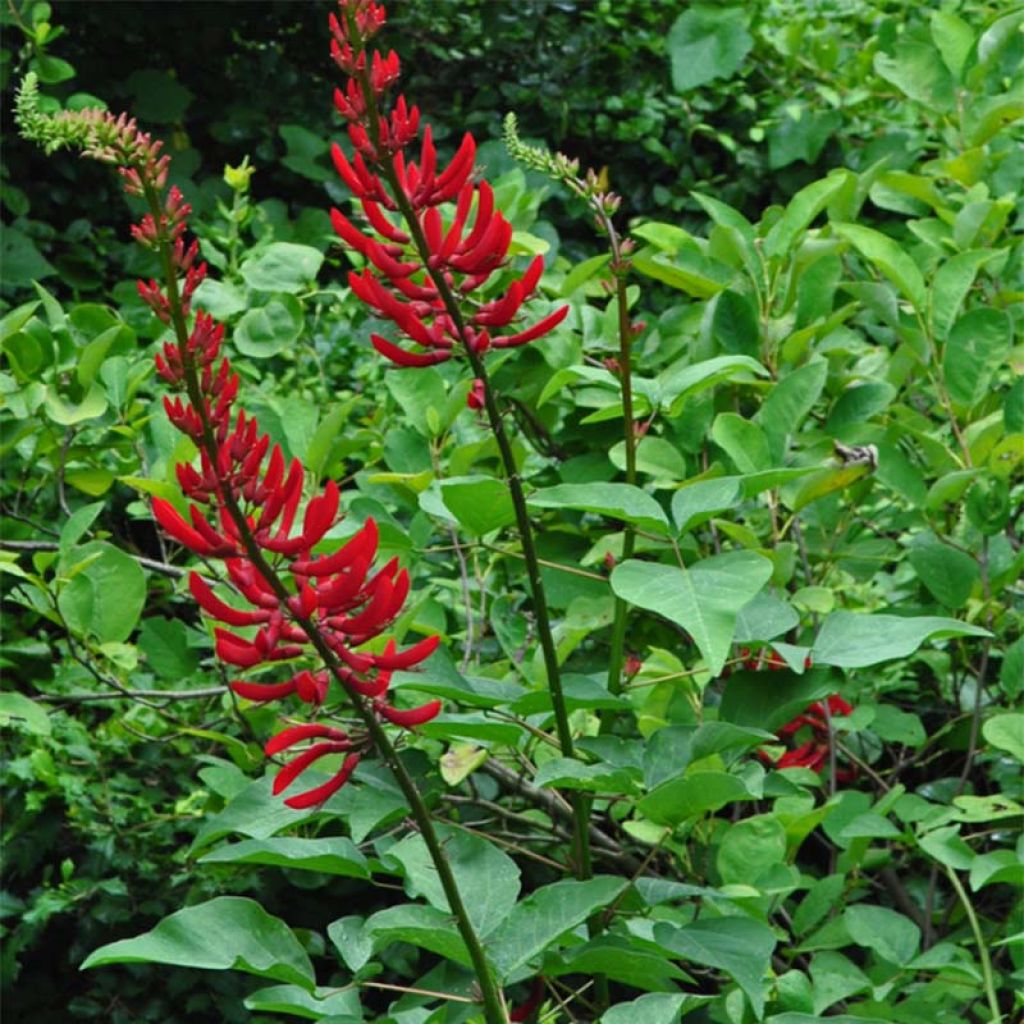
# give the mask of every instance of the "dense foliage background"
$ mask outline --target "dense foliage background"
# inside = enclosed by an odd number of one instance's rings
[[[605,1021],[883,1020],[911,1023],[993,1019],[992,994],[1009,1021],[1021,1013],[1021,762],[1024,755],[1021,512],[1024,483],[1023,222],[1024,8],[975,1],[909,7],[900,0],[769,0],[729,7],[637,0],[394,3],[386,39],[402,56],[405,93],[422,106],[446,152],[470,129],[523,252],[545,252],[545,296],[573,304],[564,329],[494,364],[531,489],[551,602],[586,765],[568,769],[536,734],[550,728],[522,569],[495,484],[495,442],[464,404],[468,382],[454,369],[388,373],[366,341],[374,323],[349,290],[326,209],[349,201],[326,156],[339,131],[321,9],[294,3],[81,4],[15,2],[1,12],[4,111],[23,72],[35,69],[54,103],[126,109],[165,140],[216,279],[203,286],[203,306],[231,324],[233,358],[264,427],[315,471],[343,482],[350,517],[376,516],[385,546],[414,571],[416,599],[401,629],[445,637],[424,690],[451,702],[410,753],[443,818],[498,839],[530,892],[562,878],[563,821],[543,795],[575,787],[593,795],[601,874],[645,877],[604,940],[552,939],[509,984],[509,999],[521,1002],[538,972],[570,991],[591,974],[607,974],[619,1007]],[[126,238],[130,216],[106,167],[23,143],[4,120],[2,265],[3,638],[4,1004],[12,1019],[192,1022],[354,1018],[351,978],[456,991],[466,980],[416,929],[374,932],[365,920],[428,889],[388,778],[378,773],[299,822],[301,836],[348,835],[360,850],[336,863],[233,863],[226,835],[267,840],[292,820],[268,794],[261,748],[276,712],[234,700],[182,578],[186,557],[155,532],[146,497],[172,494],[180,442],[164,421],[150,364],[161,329],[137,297],[133,278],[156,272]],[[244,974],[142,964],[77,972],[89,952],[218,895],[248,895],[291,925],[334,996],[313,1001]],[[602,286],[601,243],[569,191],[515,165],[499,140],[509,109],[523,134],[592,165],[623,198],[621,221],[637,242],[629,298],[643,329],[634,345],[641,484],[657,510],[574,503],[551,488],[621,480],[623,455],[614,307]],[[638,555],[665,569],[739,551],[770,560],[767,586],[724,596],[724,622],[697,637],[692,613],[620,574],[614,592],[632,604],[630,684],[621,696],[602,691],[612,614],[608,567],[622,551],[621,521],[639,526]],[[830,723],[838,739],[825,771],[772,769],[782,744],[765,737],[832,692],[855,709]],[[366,1016],[405,1023],[434,1020],[414,997],[363,986]],[[692,938],[695,906],[738,931]],[[726,669],[708,673],[709,649],[726,645]]]

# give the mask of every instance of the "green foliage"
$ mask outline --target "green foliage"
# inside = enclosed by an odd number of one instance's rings
[[[495,144],[480,153],[525,253],[547,247],[543,296],[571,303],[570,319],[544,341],[493,356],[492,368],[535,524],[577,757],[559,751],[512,506],[493,436],[467,407],[461,367],[385,372],[366,340],[375,324],[349,292],[324,207],[345,201],[327,165],[324,83],[304,79],[323,32],[298,5],[204,5],[209,33],[183,41],[138,5],[123,5],[117,32],[99,5],[16,4],[2,16],[19,34],[2,67],[38,76],[19,96],[29,116],[91,106],[73,88],[131,97],[132,113],[165,131],[213,275],[195,302],[225,322],[246,400],[274,439],[322,477],[342,480],[346,516],[332,543],[374,515],[385,552],[410,568],[415,588],[396,630],[440,633],[445,645],[423,674],[395,673],[396,690],[444,698],[445,713],[410,737],[401,758],[425,792],[486,952],[514,1005],[543,977],[539,1019],[577,1019],[798,1024],[818,1019],[926,1023],[1019,1016],[1024,961],[1013,923],[1019,912],[1022,792],[1024,414],[1021,216],[1024,11],[975,1],[922,10],[870,0],[813,4],[495,3],[398,4],[389,33],[409,73],[405,90],[438,121],[442,148],[467,128],[495,139],[510,108],[524,133],[568,154],[516,168]],[[6,139],[12,158],[0,184],[5,223],[0,379],[3,643],[5,997],[13,1015],[40,1021],[474,1020],[472,972],[435,871],[391,771],[369,762],[322,807],[294,813],[272,796],[261,747],[279,711],[233,699],[181,578],[190,561],[152,528],[149,497],[181,498],[171,466],[194,453],[165,422],[151,360],[166,338],[125,278],[158,273],[109,224],[114,188],[74,161],[41,162]],[[637,479],[627,483],[617,305],[573,199],[532,172],[568,172],[575,156],[623,195],[632,241],[626,301],[639,326],[631,348]],[[828,715],[825,763],[778,767],[780,756],[818,738],[806,719],[786,738],[777,731],[834,693],[854,709]],[[595,877],[569,878],[570,795],[589,803]],[[609,687],[615,599],[627,602],[627,673]]]

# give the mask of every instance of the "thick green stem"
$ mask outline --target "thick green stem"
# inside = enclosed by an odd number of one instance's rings
[[[474,350],[467,340],[465,320],[458,302],[442,273],[430,266],[431,252],[418,218],[392,166],[382,160],[381,169],[408,229],[421,260],[435,286],[463,346],[474,375],[482,384],[486,414],[499,449],[511,495],[527,573],[560,747],[563,757],[574,758],[574,747],[564,695],[550,617],[524,491],[513,451],[481,354]],[[589,804],[584,795],[576,793],[570,799],[574,810],[573,853],[575,872],[580,879],[590,878],[592,872],[589,839]]]
[[[393,773],[405,798],[427,848],[476,974],[487,1024],[508,1024],[503,1000],[482,946],[469,917],[456,880],[433,825],[432,816],[415,782],[401,761],[386,731],[364,699],[343,678],[337,658],[313,622],[305,617],[293,616],[293,621],[302,629],[325,664],[346,693],[377,751]],[[221,497],[245,547],[247,557],[271,587],[284,607],[291,594],[273,567],[268,563],[251,532],[247,519],[228,487],[221,490]],[[182,308],[168,239],[161,231],[160,254],[171,313],[171,321],[182,355],[186,352],[188,330]],[[203,432],[202,444],[213,467],[218,464],[218,449],[194,364],[184,359],[186,388],[190,401],[200,418]],[[147,186],[146,197],[156,224],[160,223],[159,197],[154,188]]]

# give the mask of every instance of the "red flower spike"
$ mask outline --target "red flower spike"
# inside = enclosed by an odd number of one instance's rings
[[[287,728],[270,740],[265,746],[264,751],[268,756],[272,756],[304,740],[326,738],[338,741],[348,741],[348,734],[337,728],[321,723],[306,723]]]
[[[404,651],[392,653],[385,652],[384,654],[373,656],[373,664],[380,669],[395,670],[407,670],[425,660],[433,654],[440,642],[440,636],[434,635],[420,641]]]
[[[414,353],[403,349],[377,334],[371,334],[371,342],[374,348],[382,355],[400,367],[421,367],[435,365],[451,358],[452,353],[446,350],[442,350],[425,353]]]
[[[563,306],[529,328],[516,334],[494,338],[493,343],[496,348],[511,347],[521,345],[534,340],[548,333],[560,324],[565,318],[569,311],[569,306]]]
[[[441,701],[437,700],[432,701],[420,707],[412,709],[397,709],[379,700],[374,703],[377,711],[390,723],[409,729],[430,721],[437,716],[441,709]]]
[[[356,753],[346,757],[341,769],[332,779],[305,793],[284,800],[285,805],[293,809],[301,810],[321,804],[325,801],[346,783],[360,761],[360,754]]]
[[[262,702],[281,699],[290,695],[296,691],[296,687],[293,681],[289,681],[276,684],[259,684],[247,682],[240,680],[233,680],[230,684],[232,691],[244,699],[255,702]]]
[[[271,613],[264,609],[249,611],[233,608],[218,598],[202,577],[196,571],[189,574],[189,588],[196,602],[207,614],[220,621],[236,627],[242,627],[264,623],[269,620]]]

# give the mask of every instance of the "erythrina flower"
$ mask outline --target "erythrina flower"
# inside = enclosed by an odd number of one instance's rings
[[[411,350],[375,332],[370,339],[377,351],[399,367],[423,367],[446,361],[464,347],[476,353],[526,344],[552,331],[566,316],[570,307],[562,306],[529,326],[513,326],[523,304],[535,293],[543,268],[543,258],[537,255],[522,275],[508,284],[503,294],[482,301],[476,294],[506,265],[513,232],[511,224],[495,206],[493,189],[486,181],[473,179],[476,142],[467,132],[448,165],[440,169],[430,124],[424,127],[416,159],[408,151],[419,136],[420,111],[400,96],[389,105],[389,91],[401,74],[398,54],[367,51],[367,43],[386,23],[385,9],[373,0],[340,0],[338,16],[330,15],[332,58],[349,80],[334,95],[335,107],[346,122],[353,153],[350,159],[336,143],[331,154],[339,176],[359,203],[364,224],[356,225],[337,208],[331,210],[332,225],[343,243],[365,260],[364,270],[348,274],[352,291],[380,317],[391,321],[402,335],[417,347]]]
[[[810,738],[783,753],[778,759],[774,760],[763,750],[758,752],[761,759],[779,769],[794,767],[804,767],[820,773],[827,763],[831,738],[828,717],[846,716],[852,713],[853,707],[838,695],[830,695],[825,702],[813,702],[805,711],[780,728],[776,734],[781,741],[795,737],[803,729],[809,730]],[[838,769],[835,776],[838,782],[850,781],[856,777],[856,768]]]
[[[150,209],[131,230],[137,243],[162,255],[169,279],[138,281],[138,294],[175,333],[155,357],[157,373],[179,395],[163,399],[170,422],[196,444],[199,464],[178,463],[174,470],[188,505],[186,514],[165,498],[153,499],[153,516],[170,537],[202,558],[223,561],[235,598],[229,603],[196,571],[189,574],[190,593],[205,613],[220,624],[214,629],[216,655],[223,663],[246,671],[289,662],[287,679],[232,680],[233,692],[255,702],[292,696],[319,709],[326,701],[333,676],[365,715],[410,730],[439,714],[439,700],[411,709],[393,708],[386,696],[392,672],[416,667],[435,651],[440,638],[431,635],[401,651],[391,639],[376,652],[364,649],[393,623],[410,591],[409,575],[394,559],[374,570],[378,541],[377,524],[370,518],[341,546],[327,555],[317,550],[339,519],[340,491],[333,480],[307,498],[308,473],[300,461],[285,454],[244,410],[234,408],[240,381],[221,351],[225,328],[206,313],[191,314],[192,297],[208,271],[195,240],[185,243],[190,207],[176,185],[166,190],[167,162],[160,149],[127,118],[89,111],[49,119],[35,110],[31,80],[19,95],[20,123],[40,139],[81,146],[87,154],[118,164],[125,192],[144,199]],[[322,723],[291,726],[270,740],[265,751],[273,756],[309,739],[318,741],[292,758],[277,774],[273,792],[286,790],[306,768],[328,754],[345,754],[341,767],[327,782],[285,800],[290,807],[303,808],[320,804],[348,780],[369,740]],[[368,38],[383,21],[383,9],[362,1],[347,21]],[[370,80],[383,90],[397,74],[397,58],[375,59]],[[390,137],[403,146],[412,122],[397,108]],[[452,177],[439,175],[430,195],[447,196]],[[360,55],[341,51],[338,58],[357,69]],[[312,656],[318,667],[301,664]],[[329,652],[326,668],[320,653]]]

